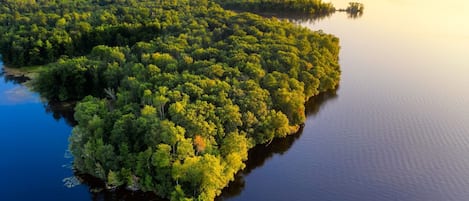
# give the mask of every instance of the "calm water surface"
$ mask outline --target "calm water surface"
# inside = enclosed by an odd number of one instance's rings
[[[469,1],[459,0],[438,1],[434,0],[364,0],[365,12],[361,18],[351,19],[343,12],[318,21],[300,21],[301,25],[337,35],[341,40],[342,51],[340,57],[343,74],[340,89],[317,98],[308,104],[308,119],[302,132],[283,140],[277,140],[267,147],[257,147],[251,151],[248,167],[224,192],[219,200],[368,201],[469,201],[469,55]],[[5,78],[0,78],[0,199],[5,201],[24,200],[149,200],[140,195],[100,193],[90,193],[88,184],[79,185],[70,168],[71,159],[66,150],[71,127],[61,116],[42,103],[38,95]],[[336,7],[346,7],[347,1],[334,0]]]
[[[261,166],[246,172],[242,180],[237,182],[238,192],[236,196],[226,193],[225,200],[286,200],[309,201],[462,201],[469,200],[469,14],[469,1],[459,0],[440,1],[432,0],[361,0],[365,5],[364,15],[357,19],[351,19],[343,12],[319,21],[300,21],[301,25],[314,29],[320,29],[338,36],[341,40],[341,53],[342,81],[336,97],[322,105],[318,114],[309,116],[302,133],[289,149],[270,156]],[[337,7],[346,7],[348,1],[333,1]]]
[[[14,80],[7,78],[2,75],[0,82],[0,184],[0,200],[9,201],[18,201],[35,200],[39,201],[80,200],[89,200],[89,195],[85,186],[77,186],[73,189],[65,186],[76,183],[71,168],[72,157],[67,152],[68,142],[67,140],[72,128],[58,115],[53,113],[42,103],[38,94],[30,92],[27,88],[19,84]]]

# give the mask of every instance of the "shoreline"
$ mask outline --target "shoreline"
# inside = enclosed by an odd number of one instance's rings
[[[3,72],[6,76],[21,77],[25,77],[30,79],[30,80],[34,79],[41,70],[41,67],[33,67],[15,68],[9,67],[4,64],[3,65]]]
[[[20,68],[14,68],[3,65],[0,72],[2,76],[8,79],[12,80],[18,84],[26,87],[30,91],[34,93],[38,92],[34,90],[33,83],[35,79],[36,79],[38,75],[43,69],[41,66],[36,66]],[[68,101],[50,101],[40,95],[40,99],[44,104],[46,109],[58,114],[66,120],[73,127],[76,123],[73,118],[74,108],[78,101],[74,100]],[[70,115],[66,115],[71,112],[73,113]]]
[[[33,88],[32,81],[36,75],[33,75],[35,74],[30,72],[19,70],[21,69],[10,68],[12,67],[3,66],[2,69],[2,73],[4,77],[9,79],[14,80],[20,84],[28,88],[28,90],[33,91]]]
[[[26,86],[29,90],[34,91],[33,89],[33,85],[32,83],[37,77],[39,73],[45,70],[44,66],[29,66],[18,68],[9,67],[6,65],[4,63],[1,69],[1,72],[4,76],[16,81],[22,85]]]

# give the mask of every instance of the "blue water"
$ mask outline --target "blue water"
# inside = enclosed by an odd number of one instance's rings
[[[2,201],[27,200],[47,201],[80,200],[89,200],[88,188],[83,185],[72,188],[66,187],[66,183],[63,179],[73,176],[73,172],[70,167],[72,160],[67,152],[68,138],[71,132],[71,127],[62,119],[57,120],[53,118],[52,114],[47,112],[44,104],[40,99],[38,94],[30,92],[27,88],[11,81],[7,81],[3,75],[0,79],[0,184],[0,193]]]
[[[444,2],[437,0],[408,0],[390,1],[362,0],[365,4],[365,14],[359,19],[350,19],[344,12],[319,21],[296,22],[303,26],[337,35],[340,39],[342,48],[340,58],[342,77],[339,90],[319,97],[308,104],[308,119],[301,133],[281,140],[275,140],[268,146],[259,146],[251,151],[246,170],[240,173],[219,199],[238,201],[262,200],[273,201],[291,200],[300,201],[469,201],[469,56],[469,29],[467,25],[469,0],[451,0]],[[71,128],[60,112],[53,112],[38,96],[20,85],[0,77],[0,201],[107,200],[153,200],[139,193],[91,193],[87,184],[81,184],[71,188],[67,187],[74,178],[70,166],[72,159],[66,152]],[[346,7],[347,0],[331,1],[339,7]]]

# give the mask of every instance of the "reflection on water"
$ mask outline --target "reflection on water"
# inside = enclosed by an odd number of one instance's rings
[[[64,119],[68,125],[73,126],[77,125],[77,123],[74,118],[74,108],[76,103],[74,102],[53,102],[47,101],[44,105],[45,111],[53,116],[53,118],[57,120]]]
[[[154,193],[148,192],[134,191],[130,191],[123,188],[119,188],[114,190],[106,190],[105,185],[101,180],[91,176],[87,175],[77,175],[76,178],[78,178],[82,184],[83,184],[88,188],[92,201],[118,201],[116,200],[123,201],[167,201],[167,200],[157,197]]]
[[[26,87],[22,86],[17,86],[15,87],[10,89],[3,92],[3,97],[2,99],[4,104],[17,104],[35,102],[39,102],[38,97],[29,91]]]
[[[303,13],[293,12],[279,12],[257,11],[244,11],[237,10],[237,12],[251,12],[259,15],[264,17],[271,18],[273,17],[281,19],[285,19],[295,23],[311,23],[313,24],[322,20],[327,19],[336,14],[339,14],[344,13],[351,19],[357,19],[363,16],[364,12],[363,10],[362,10],[358,12],[353,12],[349,11],[346,9],[338,9],[337,11],[331,12],[322,13],[314,14]]]
[[[67,189],[62,182],[64,178],[73,176],[73,172],[70,168],[71,158],[64,158],[63,151],[67,149],[68,145],[67,139],[70,133],[71,127],[64,123],[63,119],[54,120],[46,113],[43,101],[37,93],[32,92],[26,87],[20,84],[30,80],[26,77],[20,76],[6,75],[2,70],[0,77],[0,127],[2,130],[0,132],[0,152],[2,156],[0,160],[0,193],[1,195],[0,200],[10,201],[15,200],[47,200],[51,201],[68,200],[82,200],[88,196],[81,196],[82,193],[75,194],[72,192],[79,192],[82,187],[77,187],[76,190]],[[78,184],[73,179],[69,179],[69,184]]]
[[[261,145],[251,150],[246,169],[224,190],[220,200],[373,201],[469,201],[469,62],[468,51],[469,27],[467,23],[469,2],[465,0],[452,0],[445,2],[438,0],[406,0],[392,1],[363,0],[368,12],[358,20],[351,20],[344,13],[328,16],[322,21],[313,21],[301,16],[295,19],[303,21],[302,25],[316,30],[321,29],[340,38],[342,50],[340,59],[342,71],[341,87],[337,92],[339,99],[334,93],[313,99],[307,108],[309,116],[302,132],[281,140],[276,140],[266,147]],[[54,104],[46,104],[46,108],[58,121],[53,120],[45,111],[42,103],[0,105],[0,137],[2,158],[0,164],[0,186],[9,188],[0,188],[1,200],[77,200],[157,200],[154,195],[122,190],[106,191],[101,182],[85,176],[75,177],[69,165],[72,159],[64,153],[71,128],[61,117],[72,117],[66,112],[60,112]],[[0,82],[0,102],[7,99],[4,93],[16,87],[14,79],[7,82]],[[349,0],[338,0],[332,2],[340,7],[345,7]],[[23,94],[21,90],[8,94]]]
[[[2,78],[6,81],[4,82],[11,82],[15,84],[20,84],[25,83],[25,82],[30,80],[29,78],[23,75],[19,76],[11,75],[6,73],[2,66],[3,66],[3,63],[0,62],[0,69],[1,67],[0,73],[0,77],[4,77]]]
[[[10,87],[2,87],[0,91],[0,105],[11,105],[31,103],[40,102],[39,96],[33,93],[23,85],[18,84],[23,83],[30,79],[24,76],[19,76],[7,75],[2,68],[1,70],[0,77],[4,77],[3,78],[4,83],[11,83]],[[2,65],[0,62],[0,66]]]
[[[2,72],[0,76],[4,76],[4,80],[7,82],[11,82],[15,84],[21,84],[26,82],[30,80],[31,79],[23,75],[19,76],[9,75],[5,75],[5,72]]]
[[[281,155],[290,149],[297,139],[298,140],[301,136],[303,131],[303,127],[295,134],[288,136],[284,138],[278,138],[273,140],[268,146],[264,145],[258,145],[249,151],[249,158],[246,162],[246,168],[235,176],[235,180],[231,182],[223,191],[221,196],[219,196],[218,200],[222,200],[237,196],[244,190],[245,184],[244,177],[248,175],[255,169],[261,166],[275,155]],[[322,93],[317,96],[311,98],[306,104],[306,109],[307,117],[311,118],[318,114],[320,110],[321,106],[324,106],[324,104],[337,98],[338,97],[336,91],[338,90],[328,91],[329,92]]]
[[[363,16],[363,12],[347,12],[347,14],[348,18],[352,19],[356,19],[361,17]]]
[[[293,22],[300,23],[313,23],[330,17],[334,14],[333,12],[329,13],[317,14],[313,15],[304,13],[284,12],[254,12],[257,14],[261,16],[270,18],[272,17],[289,20]]]
[[[73,109],[75,105],[75,102],[50,102],[45,100],[41,100],[38,94],[33,92],[27,87],[23,85],[21,85],[30,80],[31,79],[23,75],[19,76],[8,74],[2,69],[0,75],[3,79],[5,83],[9,84],[10,87],[1,90],[0,105],[12,105],[28,103],[43,103],[45,111],[53,116],[54,119],[58,121],[62,119],[66,121],[68,125],[73,126],[77,123],[74,119],[73,115],[74,115]],[[2,64],[0,62],[0,67]]]
[[[341,47],[340,61],[342,72],[341,87],[338,91],[339,98],[321,109],[320,114],[313,118],[308,118],[300,138],[286,151],[281,154],[275,154],[258,167],[243,177],[242,190],[226,200],[317,201],[469,201],[469,56],[467,58],[469,29],[467,25],[469,0],[451,0],[443,2],[438,0],[404,0],[394,1],[361,0],[366,6],[366,14],[357,20],[351,20],[345,13],[333,15],[321,21],[300,23],[301,25],[316,30],[320,29],[340,37]],[[332,0],[340,7],[346,7],[348,0]]]
[[[364,12],[342,12],[336,11],[338,12],[334,12],[321,14],[314,15],[301,13],[283,12],[279,13],[265,12],[254,12],[257,14],[261,16],[270,18],[273,17],[281,19],[285,19],[291,21],[295,23],[309,23],[313,24],[322,20],[327,19],[331,17],[336,14],[340,14],[344,13],[351,19],[357,19],[361,17],[362,17]]]

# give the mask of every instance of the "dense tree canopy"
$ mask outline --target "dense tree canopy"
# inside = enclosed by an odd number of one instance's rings
[[[160,196],[174,200],[213,200],[244,165],[248,150],[256,144],[267,143],[276,137],[282,137],[295,132],[305,120],[305,101],[317,94],[337,87],[340,75],[338,60],[339,47],[337,38],[321,32],[314,32],[285,21],[263,18],[257,15],[246,13],[238,14],[225,10],[212,0],[183,0],[161,1],[139,0],[42,0],[4,0],[0,6],[0,50],[6,63],[14,66],[33,65],[47,65],[47,70],[36,79],[35,88],[50,100],[80,100],[75,109],[75,118],[78,123],[70,138],[70,149],[75,157],[74,166],[78,171],[92,175],[105,181],[109,188],[124,187],[154,192]]]

